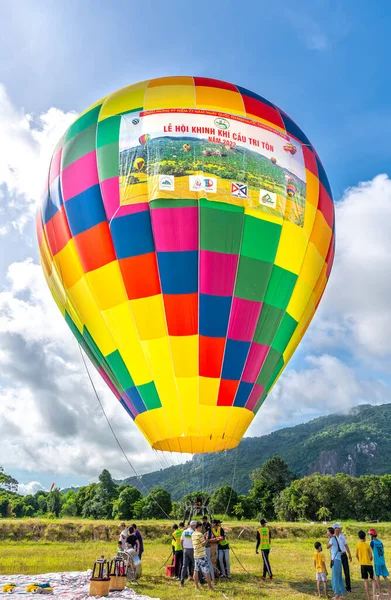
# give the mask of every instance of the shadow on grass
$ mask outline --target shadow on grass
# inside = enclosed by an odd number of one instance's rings
[[[171,579],[167,579],[161,576],[148,575],[145,580],[143,579],[131,586],[135,592],[164,600],[169,600],[173,599],[180,600],[191,597],[206,596],[210,596],[206,585],[202,585],[200,590],[196,590],[193,582],[186,581],[184,587],[180,587],[178,581]],[[256,600],[264,598],[269,598],[268,591],[268,587],[256,577],[245,574],[241,575],[235,574],[231,580],[220,579],[212,584],[215,590],[211,596],[219,597],[223,597],[229,600]]]

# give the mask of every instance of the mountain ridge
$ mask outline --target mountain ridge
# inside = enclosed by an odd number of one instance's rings
[[[376,406],[367,404],[355,407],[349,411],[316,418],[306,423],[278,430],[264,436],[244,438],[236,449],[214,454],[194,455],[192,459],[184,464],[165,468],[146,474],[141,477],[130,477],[118,482],[136,486],[143,492],[154,487],[162,487],[171,493],[173,500],[180,500],[185,494],[199,490],[211,492],[223,485],[232,485],[237,492],[246,494],[251,486],[250,474],[272,456],[279,455],[287,462],[291,470],[299,477],[316,472],[323,474],[347,473],[354,476],[373,474],[380,475],[391,472],[391,404]]]

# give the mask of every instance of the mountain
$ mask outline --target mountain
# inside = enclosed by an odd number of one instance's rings
[[[224,485],[232,485],[238,493],[247,493],[251,485],[250,474],[272,456],[278,455],[285,459],[292,471],[299,477],[315,472],[326,474],[347,473],[354,476],[369,474],[383,474],[391,472],[391,403],[379,406],[363,405],[355,408],[346,413],[321,417],[304,424],[282,429],[261,437],[244,438],[237,449],[214,454],[196,455],[185,464],[162,469],[142,476],[142,484],[139,478],[131,477],[121,482],[136,486],[143,492],[157,486],[162,487],[171,493],[173,499],[178,500],[188,493],[199,490],[212,492],[217,488]]]

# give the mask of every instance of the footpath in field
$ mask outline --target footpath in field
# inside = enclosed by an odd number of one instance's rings
[[[47,573],[42,575],[16,575],[12,576],[6,575],[0,577],[0,598],[9,594],[1,591],[6,584],[13,582],[16,584],[13,595],[20,595],[27,599],[37,598],[37,593],[26,593],[26,587],[36,582],[41,584],[50,583],[54,593],[47,597],[61,598],[63,600],[93,600],[95,596],[89,596],[89,580],[91,576],[91,570],[84,572]],[[161,600],[157,598],[151,598],[143,595],[139,595],[133,590],[129,588],[125,588],[122,592],[110,592],[110,598],[116,598],[126,600]]]

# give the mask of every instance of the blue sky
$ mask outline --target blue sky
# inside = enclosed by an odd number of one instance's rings
[[[95,479],[99,471],[99,453],[106,467],[109,459],[117,461],[117,452],[98,415],[85,429],[89,391],[85,386],[83,399],[64,409],[65,398],[47,398],[42,382],[24,372],[11,379],[9,364],[21,363],[50,347],[57,349],[75,381],[80,368],[73,343],[61,326],[50,339],[30,323],[46,323],[41,313],[51,310],[50,302],[42,294],[32,218],[38,183],[34,172],[46,161],[50,147],[75,115],[106,94],[132,82],[170,74],[202,75],[227,80],[253,90],[279,105],[300,125],[320,153],[339,207],[337,211],[338,252],[332,280],[319,313],[293,361],[251,430],[254,435],[365,401],[390,402],[390,373],[389,310],[391,271],[385,257],[390,249],[388,225],[391,214],[391,184],[388,178],[391,150],[391,125],[389,63],[389,37],[391,6],[384,0],[373,5],[364,0],[269,1],[137,1],[69,0],[65,2],[3,0],[0,51],[0,215],[0,331],[5,341],[0,356],[8,367],[0,381],[5,406],[12,406],[17,413],[7,413],[2,425],[14,440],[0,452],[0,461],[24,483],[39,482],[45,486],[56,475],[64,485]],[[111,415],[124,436],[140,471],[160,464],[114,406]],[[20,429],[17,414],[25,409],[36,419],[52,449],[37,450],[35,439],[18,444]],[[80,445],[90,444],[87,465],[80,465]],[[67,418],[52,414],[54,403],[60,401]],[[126,466],[120,463],[115,476],[127,476]],[[303,400],[303,388],[309,385],[313,393]],[[55,459],[55,448],[60,448],[65,460]],[[17,450],[12,461],[6,448]],[[111,396],[105,395],[105,404],[112,406]],[[59,427],[59,421],[69,423],[69,429]],[[59,341],[65,336],[66,347]]]

